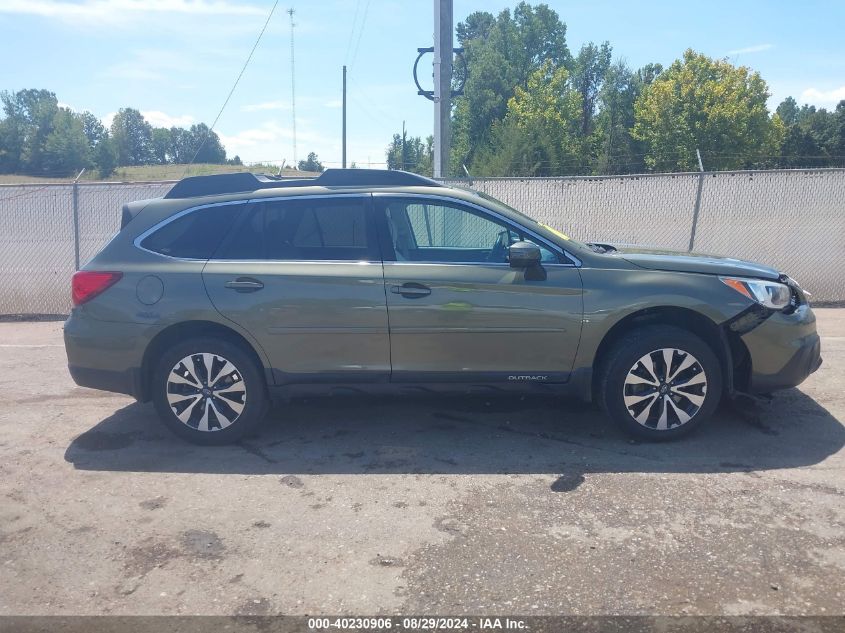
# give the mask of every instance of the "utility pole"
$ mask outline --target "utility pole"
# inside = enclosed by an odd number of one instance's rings
[[[403,119],[402,132],[402,137],[401,160],[401,168],[403,171],[406,170],[406,133],[405,122]]]
[[[450,152],[450,126],[452,79],[453,39],[453,0],[434,0],[434,49],[433,53],[434,89],[434,177],[439,178],[447,177]]]
[[[291,36],[290,40],[291,54],[291,91],[292,113],[293,155],[293,159],[294,169],[298,168],[297,155],[296,128],[295,88],[295,69],[294,46],[294,17],[295,10],[291,8],[287,11],[290,17],[290,26]]]
[[[346,119],[347,107],[347,68],[345,64],[343,67],[342,96],[342,169],[347,167],[347,123]]]

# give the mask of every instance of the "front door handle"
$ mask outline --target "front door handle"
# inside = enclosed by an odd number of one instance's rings
[[[241,293],[254,292],[264,288],[264,284],[260,281],[256,279],[248,277],[240,277],[225,283],[225,287],[229,289],[233,289]]]
[[[398,286],[391,286],[391,292],[411,299],[424,297],[431,294],[431,289],[428,287],[422,284],[414,282],[408,282]]]

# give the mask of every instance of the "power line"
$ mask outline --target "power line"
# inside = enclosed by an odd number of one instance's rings
[[[360,25],[359,30],[358,36],[349,67],[351,71],[354,66],[362,37],[364,30],[365,30],[369,7],[370,5],[370,0],[367,0]]]
[[[188,165],[193,164],[201,150],[204,146],[231,98],[254,54],[269,23],[278,4],[279,0],[275,1],[261,30],[244,64],[224,102],[208,131],[196,151]]]
[[[344,61],[348,62],[351,48],[355,32],[356,24],[357,24],[361,0],[357,0],[349,38],[346,51],[344,58]]]

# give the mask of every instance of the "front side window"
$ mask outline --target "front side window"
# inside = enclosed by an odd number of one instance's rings
[[[449,263],[507,263],[508,249],[511,244],[527,237],[506,223],[493,218],[480,211],[439,200],[411,199],[393,199],[381,201],[397,260],[402,261]],[[541,245],[541,250],[544,262],[559,262],[556,254]]]
[[[221,248],[215,258],[235,260],[323,260],[366,261],[373,260],[376,241],[371,233],[363,197],[347,198],[327,198],[258,202],[251,204],[252,209]]]
[[[140,246],[145,249],[172,257],[192,259],[209,259],[218,247],[245,205],[241,204],[228,204],[194,210],[165,224],[141,241]]]

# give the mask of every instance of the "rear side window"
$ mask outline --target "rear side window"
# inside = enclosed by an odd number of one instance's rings
[[[166,224],[144,239],[140,245],[148,250],[172,257],[195,259],[209,259],[218,247],[245,205],[237,204],[209,207],[192,211]]]
[[[236,229],[230,239],[224,244],[216,258],[236,260],[317,260],[368,261],[379,258],[373,251],[376,244],[363,197],[273,201],[252,205],[252,209]]]

